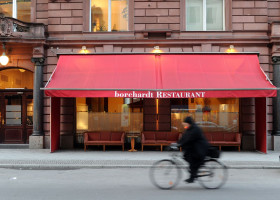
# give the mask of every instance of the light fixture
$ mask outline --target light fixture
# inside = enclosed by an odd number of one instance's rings
[[[8,56],[5,54],[6,48],[5,47],[5,43],[3,43],[3,52],[1,58],[0,56],[0,61],[1,65],[5,65],[4,66],[8,64],[9,60]]]
[[[228,53],[232,53],[236,52],[235,47],[234,49],[234,45],[230,45],[229,48],[229,50],[228,48],[226,52]]]
[[[23,73],[24,71],[25,73],[25,69],[19,69],[19,71]]]
[[[84,53],[85,54],[89,52],[86,47],[87,46],[82,46],[82,48],[80,52],[80,53]]]
[[[157,54],[162,52],[159,47],[160,46],[154,46],[153,54],[154,53],[156,53]]]

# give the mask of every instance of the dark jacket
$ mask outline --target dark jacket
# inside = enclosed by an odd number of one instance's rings
[[[193,157],[199,158],[203,158],[206,156],[209,146],[209,144],[202,131],[194,122],[189,128],[185,130],[181,138],[177,143],[181,146],[184,152],[191,155]]]

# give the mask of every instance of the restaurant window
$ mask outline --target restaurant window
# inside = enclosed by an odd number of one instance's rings
[[[185,4],[186,8],[186,30],[189,31],[221,31],[225,30],[225,0],[186,0]]]
[[[82,143],[82,133],[86,131],[113,131],[136,132],[141,132],[143,125],[143,99],[129,98],[76,98],[76,123],[77,143]]]
[[[233,98],[191,98],[187,99],[171,99],[171,125],[172,131],[183,131],[183,127],[181,123],[185,117],[190,116],[194,119],[197,124],[201,127],[204,132],[239,132],[239,99]]]
[[[90,31],[95,32],[101,32],[122,31],[128,31],[129,27],[128,23],[129,17],[129,0],[91,0],[90,3]]]
[[[31,20],[31,0],[0,0],[0,13],[4,14],[7,17],[12,17],[25,22],[30,22]]]

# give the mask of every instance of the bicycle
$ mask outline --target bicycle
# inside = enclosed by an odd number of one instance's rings
[[[181,154],[177,152],[171,154],[171,159],[166,159],[160,160],[154,163],[150,169],[150,178],[153,184],[157,187],[161,189],[171,189],[175,187],[179,182],[182,178],[182,169],[187,169],[187,166],[183,163],[185,163]],[[198,169],[197,179],[200,185],[207,189],[217,189],[223,186],[227,179],[228,175],[228,171],[226,166],[221,162],[214,158],[206,157],[202,166]],[[178,147],[170,146],[170,148],[174,150],[178,150]]]

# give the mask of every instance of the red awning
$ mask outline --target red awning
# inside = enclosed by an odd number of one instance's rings
[[[115,54],[113,55],[61,55],[56,68],[53,74],[44,89],[47,96],[58,97],[115,97],[138,98],[181,98],[218,97],[222,98],[243,97],[276,97],[277,91],[260,67],[257,54],[162,54],[158,55],[150,54]]]

